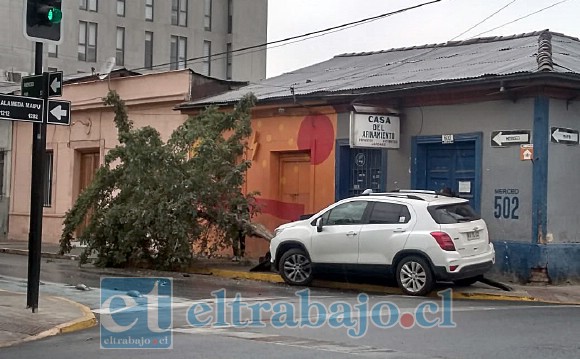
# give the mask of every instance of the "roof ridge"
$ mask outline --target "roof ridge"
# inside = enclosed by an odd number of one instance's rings
[[[575,37],[556,32],[553,32],[548,29],[537,31],[511,35],[499,36],[482,37],[464,40],[449,41],[442,43],[427,44],[407,47],[391,48],[386,50],[352,53],[345,53],[334,56],[335,57],[345,57],[364,56],[385,53],[400,51],[416,50],[459,46],[481,43],[487,43],[510,40],[527,37],[538,36],[538,37],[547,32],[550,34],[568,38],[573,40],[580,41],[580,39]]]
[[[552,39],[552,33],[546,31],[541,34],[538,38],[538,50],[537,54],[536,59],[538,66],[538,71],[553,71],[552,45],[551,41]]]

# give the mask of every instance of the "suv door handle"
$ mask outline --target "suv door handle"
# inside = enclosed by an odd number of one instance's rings
[[[357,234],[357,232],[351,231],[347,233],[346,232],[346,236],[356,236]]]
[[[392,231],[395,233],[401,233],[406,231],[406,229],[404,228],[397,228]]]

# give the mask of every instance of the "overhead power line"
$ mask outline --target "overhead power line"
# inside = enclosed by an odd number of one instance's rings
[[[434,0],[390,12],[367,18],[339,25],[320,30],[315,31],[282,39],[232,50],[229,54],[237,53],[251,50],[264,48],[270,45],[274,45],[320,34],[333,32],[351,27],[360,25],[394,15],[442,1],[443,0]],[[130,71],[135,71],[160,67],[167,66],[172,64],[206,59],[208,56],[202,56],[200,57],[194,57],[189,59],[169,62],[154,65],[149,68],[143,67],[133,69]],[[229,52],[222,52],[211,55],[214,56],[227,55]]]
[[[412,55],[401,61],[397,64],[390,67],[389,70],[392,71],[395,69],[405,65],[412,61],[414,61],[427,55],[437,50],[439,48],[436,46],[425,51],[415,55]],[[517,0],[512,0],[511,2],[505,5],[485,18],[461,33],[452,38],[448,40],[448,42],[452,41],[458,38],[469,31],[475,28],[499,13]],[[350,84],[354,83],[362,77],[350,76],[353,80],[346,83],[346,84]],[[374,68],[377,69],[381,68],[385,65],[379,65]],[[370,76],[366,75],[362,78],[367,78]],[[344,79],[347,77],[345,76],[340,79]],[[341,86],[345,86],[344,82]]]
[[[529,17],[544,11],[561,4],[568,1],[569,0],[563,0],[545,7],[534,12],[528,14],[506,23],[486,31],[473,36],[472,38],[475,38],[487,33],[488,33],[501,28]]]

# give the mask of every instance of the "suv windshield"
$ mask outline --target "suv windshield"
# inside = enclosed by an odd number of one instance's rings
[[[466,222],[480,219],[480,217],[467,202],[463,203],[453,204],[447,205],[433,206],[429,206],[428,210],[435,222],[439,224],[450,224],[462,222]]]

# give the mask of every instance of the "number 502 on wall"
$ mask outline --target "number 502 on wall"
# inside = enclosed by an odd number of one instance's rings
[[[500,219],[498,218],[509,219],[519,219],[519,215],[517,213],[519,206],[519,197],[515,196],[513,197],[505,196],[506,197],[499,196],[494,196],[494,217]]]

